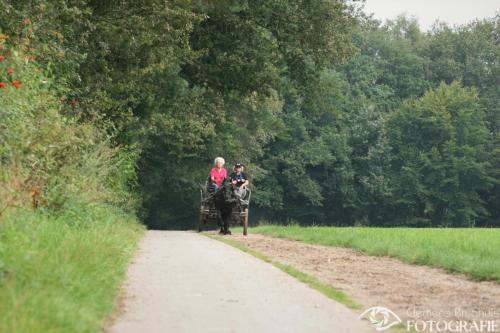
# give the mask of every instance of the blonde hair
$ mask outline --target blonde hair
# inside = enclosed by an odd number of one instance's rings
[[[220,157],[216,157],[214,161],[214,165],[217,166],[217,162],[219,161],[222,163],[222,167],[225,163],[225,162],[224,158]]]

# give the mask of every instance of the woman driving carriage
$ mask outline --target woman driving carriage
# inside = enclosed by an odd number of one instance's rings
[[[239,163],[235,164],[232,174],[228,178],[226,169],[223,166],[225,162],[223,158],[217,157],[214,161],[214,166],[210,171],[207,187],[208,191],[205,196],[202,188],[201,190],[201,199],[200,220],[198,230],[202,232],[202,225],[207,223],[217,221],[221,229],[220,234],[231,234],[229,227],[231,223],[243,224],[243,234],[246,235],[248,226],[248,211],[251,191],[246,189],[249,183],[247,177],[243,171],[243,165]]]
[[[209,176],[208,187],[208,192],[214,192],[218,190],[221,186],[223,182],[227,177],[227,170],[223,167],[225,163],[225,162],[224,158],[220,157],[216,157],[214,161],[214,166],[211,170]]]

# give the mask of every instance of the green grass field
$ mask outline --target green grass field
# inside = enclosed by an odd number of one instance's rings
[[[410,228],[376,228],[354,227],[312,227],[264,225],[249,229],[251,233],[260,233],[276,237],[302,241],[308,243],[352,248],[370,255],[396,257],[410,263],[440,267],[450,272],[459,272],[479,280],[493,280],[500,281],[500,229],[487,229],[471,228],[451,229],[424,228],[420,229]]]
[[[111,313],[119,284],[124,278],[127,265],[144,230],[134,218],[109,207],[100,207],[78,207],[66,210],[64,215],[57,217],[23,211],[18,211],[0,220],[0,332],[100,332],[105,317]]]

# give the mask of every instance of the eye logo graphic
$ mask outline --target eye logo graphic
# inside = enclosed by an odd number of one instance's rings
[[[383,331],[389,328],[402,322],[398,315],[397,315],[391,310],[381,306],[376,306],[368,309],[363,312],[359,317],[359,319],[367,318],[375,327],[376,331]]]

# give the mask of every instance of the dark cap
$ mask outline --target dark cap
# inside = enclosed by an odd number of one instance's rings
[[[234,168],[240,168],[244,166],[242,163],[236,163],[234,166]]]

